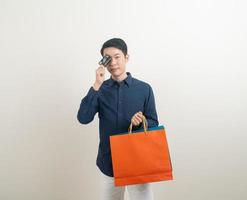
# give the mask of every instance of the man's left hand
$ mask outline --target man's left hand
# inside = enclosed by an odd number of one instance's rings
[[[135,114],[134,115],[131,119],[131,123],[135,126],[138,126],[141,122],[142,124],[142,119],[143,115],[141,111],[140,111]]]

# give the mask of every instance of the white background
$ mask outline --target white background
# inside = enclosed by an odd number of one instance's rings
[[[98,141],[98,117],[89,125],[80,125],[76,118],[81,99],[85,96],[89,88],[93,83],[98,61],[101,57],[99,51],[103,42],[113,37],[123,38],[129,46],[130,61],[126,69],[135,77],[151,84],[156,98],[156,105],[160,123],[166,125],[174,172],[174,181],[154,183],[153,188],[156,200],[170,199],[175,200],[243,200],[247,199],[246,189],[247,167],[246,153],[247,95],[246,69],[247,65],[247,2],[243,0],[163,0],[157,1],[111,0],[107,1],[85,0],[0,0],[0,64],[1,68],[0,101],[0,200],[72,200],[99,199],[99,171],[95,164]]]

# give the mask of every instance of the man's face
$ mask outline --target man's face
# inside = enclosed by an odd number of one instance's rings
[[[121,50],[114,47],[109,47],[104,49],[103,53],[104,57],[105,55],[109,55],[112,59],[112,60],[108,66],[107,65],[107,70],[110,72],[113,77],[119,77],[125,73],[126,73],[126,64],[128,61],[128,55],[125,56]]]

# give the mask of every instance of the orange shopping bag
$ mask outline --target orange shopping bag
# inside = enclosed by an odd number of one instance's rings
[[[121,134],[110,136],[111,156],[112,156],[113,170],[115,186],[120,186],[136,184],[141,184],[151,182],[164,181],[173,179],[172,172],[172,167],[167,143],[165,130],[163,126],[154,127],[147,130],[147,122],[144,116],[143,118],[144,130],[138,132],[132,133],[132,124],[130,124],[129,130],[128,134]]]

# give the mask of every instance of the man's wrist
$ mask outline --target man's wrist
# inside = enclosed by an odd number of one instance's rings
[[[98,91],[101,85],[102,84],[98,84],[96,81],[93,85],[93,89],[96,91]]]

